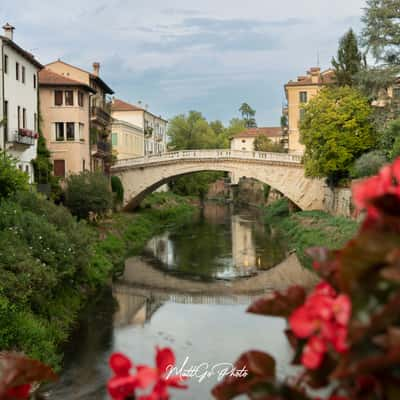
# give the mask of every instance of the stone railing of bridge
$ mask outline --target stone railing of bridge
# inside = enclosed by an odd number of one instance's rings
[[[153,155],[149,155],[142,157],[132,158],[119,160],[113,165],[112,169],[116,170],[116,169],[133,167],[167,162],[172,161],[186,160],[190,159],[195,160],[222,160],[226,159],[237,160],[258,160],[268,162],[284,163],[297,164],[301,164],[302,156],[283,153],[264,152],[252,151],[231,150],[227,149],[214,149],[210,150],[183,150],[157,154]]]

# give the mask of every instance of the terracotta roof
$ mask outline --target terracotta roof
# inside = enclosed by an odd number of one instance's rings
[[[153,116],[153,117],[157,118],[166,122],[168,122],[169,121],[165,119],[152,113],[148,110],[146,109],[130,103],[128,103],[122,100],[118,99],[115,98],[112,102],[111,106],[111,110],[114,111],[143,111]]]
[[[35,58],[32,54],[25,50],[14,42],[14,41],[4,36],[0,36],[0,38],[3,43],[11,47],[27,60],[37,67],[38,69],[42,69],[43,65],[37,60]]]
[[[132,104],[126,102],[119,99],[115,99],[112,101],[111,110],[114,111],[146,111],[145,109]]]
[[[99,77],[88,71],[65,62],[59,59],[58,60],[50,63],[46,64],[46,67],[49,66],[58,62],[70,67],[74,68],[83,72],[89,74],[90,78],[97,81],[103,88],[105,92],[111,95],[114,94],[114,91]]]
[[[256,137],[260,135],[264,135],[268,137],[277,137],[282,136],[282,131],[281,127],[261,127],[257,128],[249,128],[244,131],[233,136],[233,138],[247,138]]]
[[[44,69],[39,72],[39,84],[43,86],[76,86],[83,87],[92,92],[95,93],[95,90],[89,86],[81,82],[77,81],[56,73],[48,69]]]
[[[331,69],[320,72],[319,68],[315,67],[312,67],[306,76],[299,76],[296,81],[290,81],[284,86],[301,86],[316,85],[320,85],[331,84],[335,82],[335,72]],[[317,82],[312,82],[312,73],[318,76]]]

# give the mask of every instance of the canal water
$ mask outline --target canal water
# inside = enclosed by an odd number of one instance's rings
[[[149,241],[141,257],[127,260],[125,274],[108,290],[104,290],[87,310],[78,330],[74,334],[66,348],[65,367],[58,383],[45,389],[45,393],[49,399],[71,400],[107,399],[105,384],[110,375],[107,360],[113,351],[125,352],[135,363],[154,365],[155,346],[171,346],[175,351],[178,367],[201,366],[200,371],[219,370],[219,364],[232,363],[243,352],[250,349],[258,349],[271,353],[277,360],[278,375],[283,378],[293,372],[290,361],[292,355],[284,334],[285,321],[279,318],[265,317],[248,314],[244,311],[258,294],[251,291],[251,282],[263,274],[273,274],[267,290],[273,290],[280,275],[274,272],[278,267],[273,267],[284,259],[286,255],[279,235],[264,224],[262,217],[253,210],[236,210],[230,206],[207,203],[204,208],[189,224],[170,229]],[[191,378],[188,391],[172,390],[172,399],[211,399],[210,389],[218,382],[218,376]],[[247,281],[244,286],[240,287],[242,281]]]

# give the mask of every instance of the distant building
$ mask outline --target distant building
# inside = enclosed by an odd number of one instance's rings
[[[63,178],[72,173],[78,173],[91,168],[90,138],[90,96],[96,93],[94,89],[86,84],[56,73],[48,69],[44,69],[39,73],[40,107],[42,122],[42,130],[47,142],[47,146],[50,151],[54,167],[54,175]]]
[[[125,159],[139,157],[144,156],[144,132],[143,128],[121,120],[113,119],[112,128],[112,148],[118,159]]]
[[[167,151],[167,139],[166,134],[168,121],[159,116],[157,116],[141,106],[131,104],[118,99],[113,99],[112,104],[112,115],[115,120],[127,122],[132,125],[143,129],[144,137],[144,155],[159,154]]]
[[[304,147],[300,142],[299,127],[299,123],[302,117],[303,113],[301,106],[306,103],[320,91],[322,87],[334,83],[335,79],[334,72],[331,68],[321,72],[320,67],[314,67],[309,70],[305,76],[299,76],[296,81],[290,81],[284,86],[287,103],[287,107],[284,108],[284,114],[287,113],[288,123],[288,149],[289,153],[300,154],[304,153]]]
[[[0,148],[17,159],[17,166],[28,174],[31,184],[34,179],[34,174],[32,162],[36,157],[37,153],[38,123],[38,72],[43,66],[28,52],[15,43],[13,39],[13,33],[15,28],[7,24],[3,26],[4,36],[0,36],[0,44],[2,51],[2,56],[0,62],[1,69],[0,86],[0,121],[3,120],[3,124],[0,128]]]
[[[93,63],[93,71],[89,72],[60,60],[46,64],[46,69],[90,87],[95,92],[90,94],[89,114],[90,112],[90,142],[91,164],[91,170],[98,170],[107,172],[111,161],[111,140],[110,136],[111,130],[111,116],[110,99],[107,97],[115,92],[100,78],[100,65],[97,61]],[[68,98],[68,104],[72,104]]]
[[[282,142],[283,135],[281,127],[261,127],[257,128],[249,128],[242,132],[237,134],[231,138],[230,145],[231,150],[254,151],[254,144],[255,138],[261,135],[268,137],[273,143],[281,144]]]

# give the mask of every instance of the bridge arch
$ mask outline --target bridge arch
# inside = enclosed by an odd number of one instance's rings
[[[304,170],[299,157],[283,153],[270,153],[224,150],[191,150],[166,153],[157,155],[126,160],[120,160],[111,169],[112,174],[120,177],[124,188],[124,205],[126,210],[131,210],[138,206],[145,196],[169,181],[177,177],[197,172],[212,171],[222,171],[230,173],[236,183],[243,176],[256,179],[281,192],[303,210],[323,209],[323,180],[311,179],[304,176]]]

